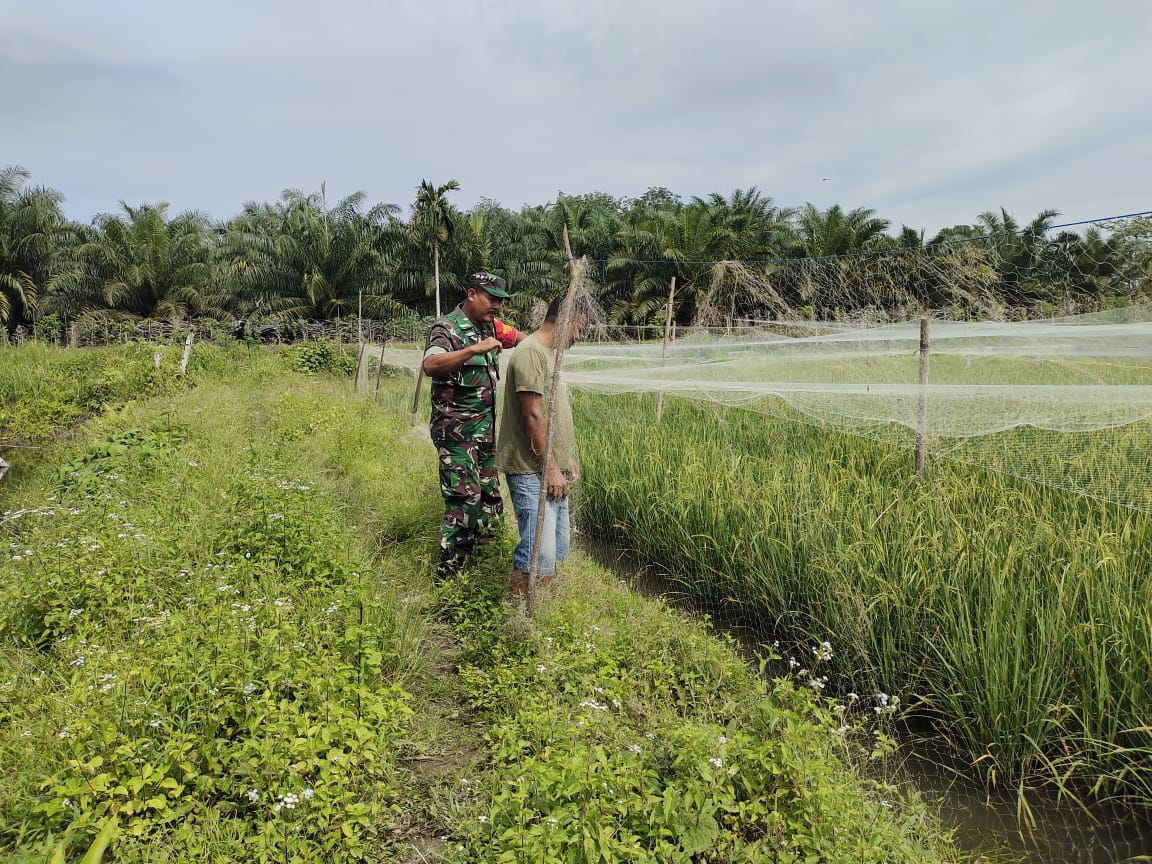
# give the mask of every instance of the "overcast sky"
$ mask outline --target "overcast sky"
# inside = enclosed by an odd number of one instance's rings
[[[1072,221],[1152,209],[1152,3],[1147,0],[707,0],[504,0],[194,0],[0,0],[0,164],[29,168],[34,182],[64,191],[68,215],[83,221],[127,203],[169,201],[172,213],[196,207],[219,219],[234,215],[246,200],[273,201],[286,187],[317,192],[324,181],[331,200],[362,189],[370,201],[400,204],[406,216],[420,180],[461,182],[451,200],[464,209],[487,197],[513,209],[554,200],[558,191],[633,196],[660,185],[686,197],[755,186],[782,206],[867,206],[891,222],[934,231],[1002,206],[1023,222],[1048,207]]]

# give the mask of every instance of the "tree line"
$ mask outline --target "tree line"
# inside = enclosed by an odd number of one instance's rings
[[[1141,297],[1152,283],[1152,222],[1147,216],[1073,230],[1052,230],[1060,213],[1048,209],[1022,224],[1001,208],[927,238],[922,230],[892,224],[867,208],[781,207],[755,187],[687,199],[659,186],[636,198],[558,194],[554,201],[514,211],[487,199],[464,211],[449,200],[460,184],[422,181],[406,214],[398,204],[369,204],[361,191],[330,203],[323,187],[312,194],[289,188],[275,203],[250,202],[224,222],[196,210],[172,215],[166,203],[128,205],[83,224],[65,218],[61,191],[32,183],[28,170],[12,165],[0,171],[0,322],[10,331],[45,321],[117,320],[328,320],[361,315],[382,320],[419,319],[454,307],[467,274],[486,268],[507,278],[512,294],[510,316],[521,315],[566,287],[568,270],[561,235],[567,225],[574,251],[591,258],[592,289],[611,322],[628,325],[662,324],[671,280],[676,279],[675,319],[680,324],[737,317],[834,317],[869,314],[904,317],[936,310],[954,317],[1024,317],[1123,305]]]

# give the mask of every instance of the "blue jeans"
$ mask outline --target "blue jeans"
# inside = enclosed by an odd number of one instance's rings
[[[540,474],[510,474],[506,476],[519,531],[520,540],[513,553],[513,570],[529,572],[536,526],[541,484]],[[557,561],[564,561],[568,557],[570,542],[569,503],[566,497],[563,501],[547,500],[545,509],[543,530],[537,565],[539,575],[547,576],[554,575]]]

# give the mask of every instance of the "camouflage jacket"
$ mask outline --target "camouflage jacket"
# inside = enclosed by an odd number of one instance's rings
[[[462,368],[442,378],[433,378],[431,385],[431,435],[434,441],[471,441],[492,443],[495,439],[495,394],[499,371],[497,354],[493,353],[486,355],[478,355],[469,359]],[[453,312],[436,321],[430,329],[426,343],[426,356],[432,348],[451,353],[495,335],[494,325],[486,323],[476,327],[458,306]]]

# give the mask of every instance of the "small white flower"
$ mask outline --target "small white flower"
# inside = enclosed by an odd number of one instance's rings
[[[311,788],[305,788],[301,794],[304,800],[312,800],[315,791]]]
[[[260,796],[260,793],[257,789],[253,788],[248,790],[246,794],[250,802],[255,802],[259,800]]]
[[[546,672],[546,668],[545,664],[540,663],[542,664],[537,664],[536,668],[539,673],[543,673]]]
[[[716,768],[719,768],[723,766],[723,762],[722,758],[718,757],[712,757],[707,761]]]
[[[725,735],[721,734],[718,739],[718,743],[722,745],[726,744],[728,740]]]

